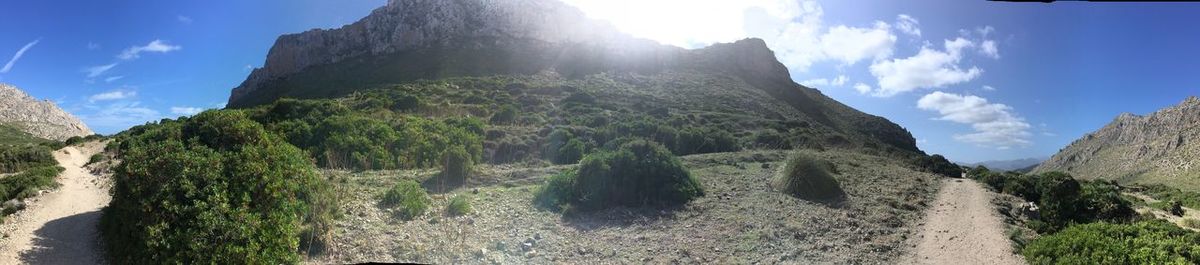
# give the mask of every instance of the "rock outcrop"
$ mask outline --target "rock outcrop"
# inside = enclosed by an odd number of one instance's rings
[[[49,100],[38,100],[30,96],[16,87],[6,84],[0,84],[0,123],[18,128],[36,137],[54,140],[64,140],[73,136],[84,136],[94,134],[85,124],[75,117],[61,109]]]
[[[1061,171],[1070,173],[1077,178],[1092,179],[1108,179],[1129,182],[1157,183],[1200,188],[1200,99],[1193,96],[1174,106],[1143,116],[1127,113],[1120,114],[1110,123],[1096,131],[1076,140],[1033,170],[1033,172]]]
[[[899,150],[920,153],[912,136],[907,130],[881,117],[865,114],[827,97],[819,91],[796,84],[762,39],[748,39],[691,50],[661,44],[622,33],[606,23],[586,18],[581,11],[555,0],[392,0],[361,20],[337,29],[324,30],[320,29],[281,36],[270,50],[263,67],[253,71],[241,85],[233,89],[227,107],[244,108],[269,103],[283,97],[302,98],[328,98],[395,83],[460,76],[533,75],[550,72],[572,78],[607,72],[654,74],[663,72],[686,71],[717,75],[730,75],[794,108],[812,121],[854,138],[868,137]]]

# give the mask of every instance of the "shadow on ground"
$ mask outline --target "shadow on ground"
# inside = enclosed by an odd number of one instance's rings
[[[101,215],[101,211],[93,211],[69,216],[47,222],[44,226],[35,231],[31,249],[20,254],[20,261],[29,264],[98,264],[100,260],[100,251],[97,246],[99,239],[96,225]]]

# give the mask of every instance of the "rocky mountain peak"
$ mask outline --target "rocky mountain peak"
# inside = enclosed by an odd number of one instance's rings
[[[48,100],[38,100],[12,85],[0,83],[0,124],[9,125],[25,131],[36,137],[55,140],[64,140],[73,136],[84,136],[94,134],[85,124],[75,117],[59,108],[56,104]]]

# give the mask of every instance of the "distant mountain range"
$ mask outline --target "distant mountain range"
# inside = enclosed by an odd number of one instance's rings
[[[8,84],[0,84],[0,125],[11,127],[25,132],[35,137],[53,140],[64,140],[73,136],[85,136],[95,133],[77,118],[68,113],[49,100],[38,100],[16,87]]]
[[[982,165],[993,171],[999,170],[1008,171],[1020,171],[1029,168],[1038,164],[1047,159],[1045,158],[1023,158],[1025,159],[1003,160],[993,160],[974,163],[957,163],[964,166],[974,167]]]
[[[1065,171],[1080,179],[1107,179],[1127,182],[1164,184],[1191,190],[1200,190],[1200,98],[1189,97],[1180,104],[1160,110],[1145,116],[1124,113],[1102,128],[1075,141],[1033,170],[1034,172]]]

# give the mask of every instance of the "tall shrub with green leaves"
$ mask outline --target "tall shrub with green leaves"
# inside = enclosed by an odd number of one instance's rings
[[[304,152],[265,130],[260,124],[247,118],[243,111],[207,111],[190,118],[147,126],[121,138],[121,164],[115,168],[112,203],[104,211],[100,224],[110,262],[121,264],[170,264],[193,263],[242,264],[283,264],[299,262],[300,232],[330,220],[319,220],[331,216],[332,207],[316,207],[329,203],[316,200],[329,197],[329,190]]]
[[[571,171],[551,178],[539,191],[534,200],[551,208],[559,208],[567,206],[580,210],[595,210],[618,206],[636,207],[645,206],[679,205],[704,195],[704,189],[697,179],[687,171],[673,154],[660,144],[639,138],[623,144],[617,150],[594,153],[585,157],[576,171]]]

